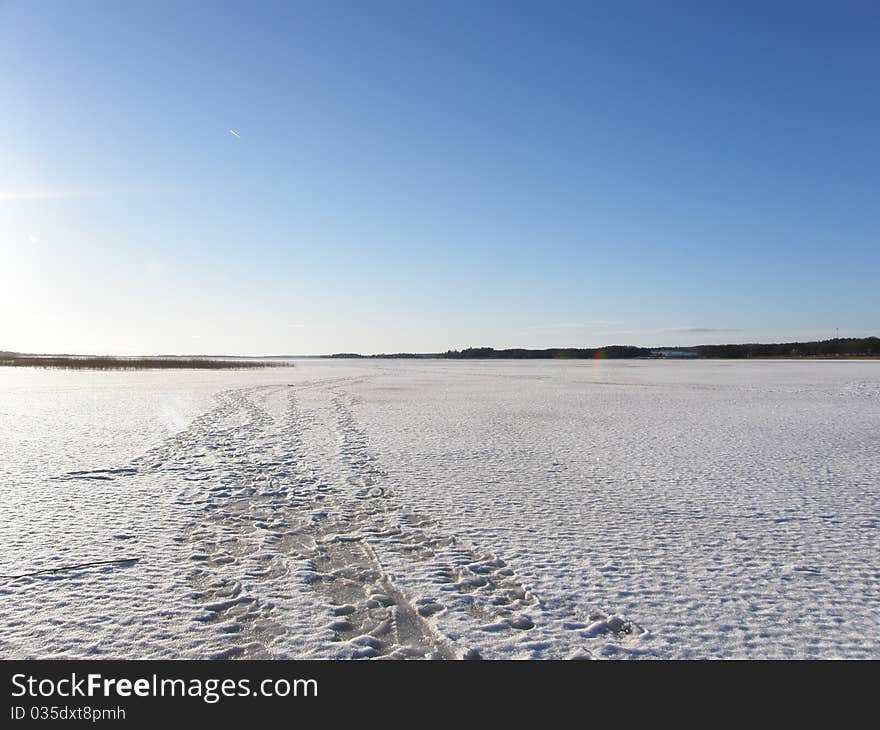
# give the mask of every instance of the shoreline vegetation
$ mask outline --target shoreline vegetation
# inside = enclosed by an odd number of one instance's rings
[[[689,358],[734,359],[763,358],[847,358],[880,359],[880,338],[876,337],[860,338],[837,338],[821,341],[778,343],[761,343],[658,347],[647,348],[627,345],[615,345],[597,348],[560,348],[532,349],[514,348],[497,350],[490,347],[474,347],[431,354],[405,353],[366,355],[355,353],[337,353],[329,357],[343,359],[376,358],[412,359],[423,358],[446,359],[626,359]]]
[[[33,367],[67,369],[112,370],[179,369],[199,369],[222,370],[245,369],[292,366],[292,364],[254,360],[213,359],[206,357],[125,357],[103,356],[31,355],[23,355],[12,353],[1,353],[0,358],[0,367]]]

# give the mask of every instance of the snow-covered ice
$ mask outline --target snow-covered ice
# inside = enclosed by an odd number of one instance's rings
[[[0,576],[94,561],[139,557],[137,561],[0,580],[0,657],[363,658],[381,657],[494,658],[879,658],[880,649],[880,362],[775,361],[301,361],[291,368],[226,372],[184,371],[106,373],[8,369],[0,371]]]

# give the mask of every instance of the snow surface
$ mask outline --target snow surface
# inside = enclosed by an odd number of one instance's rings
[[[880,363],[765,361],[302,361],[292,368],[227,372],[193,371],[103,373],[10,369],[0,370],[0,574],[6,576],[92,561],[139,557],[140,561],[0,580],[0,657],[211,658],[483,657],[488,658],[880,658]]]

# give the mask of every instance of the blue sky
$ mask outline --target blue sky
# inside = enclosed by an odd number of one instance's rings
[[[477,345],[534,347],[768,341],[880,334],[880,204],[880,5],[873,3],[248,2],[244,3],[0,2],[0,349],[43,352],[307,354],[340,351],[433,351]]]

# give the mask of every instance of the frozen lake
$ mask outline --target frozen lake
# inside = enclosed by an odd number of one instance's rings
[[[302,361],[293,367],[254,371],[72,372],[0,368],[0,575],[10,576],[79,563],[137,558],[135,562],[0,579],[0,658],[93,657],[116,658],[352,658],[417,656],[507,658],[880,658],[880,362],[726,361]]]

